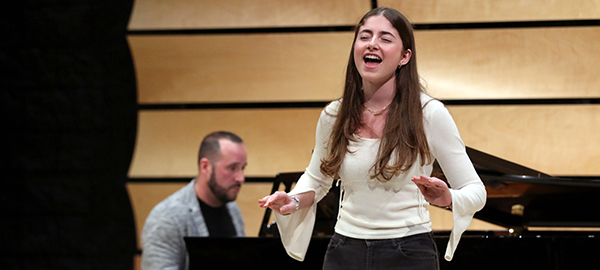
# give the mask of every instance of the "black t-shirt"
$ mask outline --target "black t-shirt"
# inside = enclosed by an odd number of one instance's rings
[[[202,214],[209,232],[209,237],[232,237],[236,236],[236,231],[227,207],[226,204],[218,208],[214,208],[202,202],[202,200],[198,199],[200,206]]]

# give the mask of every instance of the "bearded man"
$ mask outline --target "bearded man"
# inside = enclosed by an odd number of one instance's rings
[[[201,143],[198,155],[198,176],[185,186],[162,201],[153,208],[146,220],[142,233],[142,260],[141,265],[143,270],[164,269],[178,269],[187,270],[189,266],[189,260],[185,244],[184,237],[232,237],[245,236],[244,225],[240,210],[235,200],[240,189],[245,180],[244,171],[247,164],[246,148],[241,138],[233,133],[224,131],[218,131],[207,135]]]

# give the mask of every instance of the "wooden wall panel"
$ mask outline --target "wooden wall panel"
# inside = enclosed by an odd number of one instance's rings
[[[364,13],[371,9],[371,0],[305,0],[299,1],[289,0],[285,1],[275,0],[250,1],[244,0],[221,0],[217,1],[203,0],[175,0],[171,1],[151,0],[136,0],[134,6],[129,26],[129,30],[158,29],[196,29],[219,28],[247,28],[262,27],[319,26],[354,25]]]
[[[195,158],[200,139],[208,132],[219,129],[233,130],[245,139],[249,153],[249,164],[246,171],[248,176],[273,177],[279,172],[302,171],[308,163],[314,143],[314,130],[320,109],[263,109],[259,110],[229,110],[145,112],[140,113],[139,131],[136,148],[130,172],[130,177],[163,177],[194,176],[196,172]],[[449,106],[466,144],[481,151],[554,175],[600,175],[600,125],[600,105],[499,105],[495,106]]]
[[[199,144],[204,136],[213,131],[220,130],[232,131],[242,137],[247,147],[248,153],[248,164],[245,175],[255,177],[274,177],[280,172],[303,171],[309,162],[314,143],[315,129],[322,108],[313,109],[247,109],[151,111],[143,111],[139,112],[137,143],[129,173],[129,177],[188,177],[197,175],[197,167],[196,163]]]
[[[313,101],[333,100],[341,95],[342,82],[352,37],[352,33],[304,33],[300,34],[206,35],[196,36],[129,36],[135,62],[140,103],[179,103]],[[600,27],[559,27],[551,28],[417,31],[417,52],[420,70],[430,94],[441,99],[504,99],[527,98],[581,98],[600,97],[600,55],[596,52],[600,45]]]
[[[160,35],[129,34],[128,39],[133,55],[138,85],[138,103],[143,104],[288,102],[329,101],[341,96],[344,71],[352,40],[352,32],[273,33]],[[420,72],[432,97],[449,100],[498,99],[600,98],[600,27],[543,27],[527,28],[440,30],[415,31]],[[210,131],[227,130],[240,134],[247,146],[249,162],[246,172],[247,177],[273,177],[279,172],[303,171],[309,161],[314,142],[314,132],[321,108],[288,108],[280,109],[140,110],[136,146],[129,173],[129,177],[193,177],[197,174],[196,157],[200,140]],[[467,146],[557,176],[600,176],[600,105],[508,105],[448,106]],[[247,1],[243,0],[201,1],[181,0],[175,1],[137,0],[135,4],[128,30],[186,30],[331,26],[354,25],[371,6],[370,0]],[[600,0],[501,0],[378,0],[377,5],[397,8],[416,24],[439,23],[535,21],[600,19]],[[127,186],[132,201],[138,237],[148,213],[155,204],[181,187],[186,183],[143,183],[129,182]],[[270,191],[271,183],[246,183],[237,198],[246,222],[246,235],[256,237],[264,212],[255,202]],[[452,228],[451,213],[432,206],[433,230],[448,230]],[[504,229],[476,219],[471,225],[470,230],[500,230]]]
[[[204,103],[219,102],[263,102],[331,100],[341,96],[343,78],[352,40],[352,33],[340,32],[320,33],[254,34],[220,35],[166,36],[128,36],[132,50],[138,82],[139,103],[175,103],[198,102]]]
[[[534,106],[516,105],[499,105],[497,106],[452,106],[448,107],[456,122],[462,137],[466,145],[476,149],[540,171],[554,176],[600,176],[600,105],[540,105]]]
[[[431,95],[441,99],[510,99],[533,98],[581,98],[600,97],[600,52],[600,27],[558,27],[552,28],[502,29],[429,31],[416,31],[418,64],[423,78]]]
[[[141,255],[135,255],[133,259],[134,263],[134,267],[132,268],[135,270],[141,270]]]
[[[515,21],[536,21],[559,20],[600,19],[600,0],[594,0],[483,0],[421,0],[417,1],[411,0],[378,0],[378,5],[392,7],[398,10],[408,17],[412,23],[445,23],[468,22],[492,22]]]

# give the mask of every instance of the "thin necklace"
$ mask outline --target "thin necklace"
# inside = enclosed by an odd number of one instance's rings
[[[379,116],[380,115],[387,109],[390,104],[387,105],[382,108],[381,110],[375,111],[369,108],[365,105],[363,104],[364,107],[371,113],[375,116]]]

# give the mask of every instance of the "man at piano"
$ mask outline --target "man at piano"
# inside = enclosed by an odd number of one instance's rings
[[[207,135],[201,143],[198,155],[198,175],[187,185],[156,205],[152,210],[146,220],[142,233],[142,257],[141,268],[145,270],[162,269],[188,269],[189,263],[184,237],[230,237],[245,236],[244,224],[240,210],[235,200],[240,189],[245,180],[244,172],[247,162],[246,148],[241,138],[231,132],[219,131]]]

